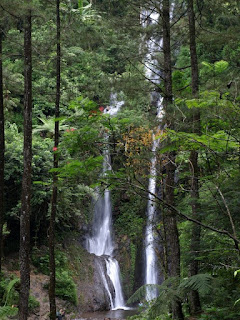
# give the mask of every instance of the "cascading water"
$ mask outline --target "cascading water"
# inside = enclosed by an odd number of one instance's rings
[[[156,239],[154,235],[154,224],[156,221],[156,215],[155,217],[156,208],[154,199],[154,195],[157,191],[157,180],[156,182],[157,175],[156,164],[157,160],[156,153],[159,144],[159,140],[156,140],[153,133],[152,157],[150,169],[150,176],[148,189],[149,193],[147,211],[147,222],[145,240],[145,284],[158,284],[158,268],[155,247]],[[158,62],[155,55],[162,49],[163,39],[153,36],[146,41],[147,51],[145,62],[145,72],[147,77],[156,85],[160,83],[161,74],[158,68]],[[141,16],[142,26],[145,27],[158,23],[159,17],[159,13],[153,9],[151,10],[142,10]],[[157,118],[159,122],[159,131],[164,113],[162,104],[163,100],[160,94],[156,92],[152,92],[151,95],[152,104],[156,105],[157,113]],[[157,289],[148,289],[146,293],[146,299],[151,300],[157,297],[158,294]],[[170,19],[173,19],[174,1],[171,5]]]
[[[102,266],[99,269],[102,275],[102,280],[110,300],[112,310],[115,309],[126,308],[125,306],[122,289],[120,278],[120,271],[118,261],[113,257],[114,253],[114,249],[112,221],[112,213],[110,191],[106,189],[102,197],[98,192],[98,199],[94,208],[94,214],[92,226],[92,235],[87,240],[87,250],[97,256],[103,256],[105,261],[107,274],[111,281],[114,288],[114,294],[111,292]],[[106,108],[104,112],[109,114],[112,116],[116,114],[123,104],[123,101],[117,101],[117,97],[116,94],[112,94],[110,100],[110,107]],[[103,175],[109,170],[111,170],[110,158],[108,148],[104,152]]]
[[[145,274],[145,284],[158,284],[158,272],[156,255],[155,248],[155,244],[156,240],[154,234],[154,224],[156,220],[155,217],[155,211],[156,211],[154,195],[152,195],[156,193],[156,161],[157,161],[155,152],[158,145],[158,141],[154,139],[152,150],[154,156],[151,161],[150,174],[149,184],[148,188],[149,194],[147,209],[147,222],[145,238],[145,259],[146,263]],[[152,289],[150,290],[148,289],[146,293],[146,299],[151,300],[157,297],[157,289]]]
[[[156,150],[160,140],[156,140],[153,134],[152,157],[150,169],[150,174],[148,190],[149,192],[147,210],[147,222],[144,245],[145,255],[145,284],[158,284],[158,271],[155,247],[156,239],[154,235],[154,224],[156,220],[155,214],[156,208],[154,199],[154,195],[157,191],[156,184],[156,178],[157,174],[156,165],[157,160],[156,155]],[[155,55],[162,47],[162,39],[156,39],[155,37],[151,37],[146,41],[147,51],[145,62],[146,69],[145,70],[146,75],[153,83],[158,84],[160,76]],[[141,18],[143,27],[157,23],[159,18],[159,14],[153,10],[143,10],[141,16]],[[162,98],[158,92],[152,92],[151,97],[152,103],[156,106],[157,112],[157,117],[160,121],[163,115]],[[151,300],[157,297],[157,289],[151,288],[152,289],[147,289],[145,297],[147,301]]]

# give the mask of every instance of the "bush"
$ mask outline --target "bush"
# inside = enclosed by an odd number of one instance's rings
[[[30,295],[29,298],[29,302],[28,304],[29,310],[33,310],[37,308],[39,308],[40,304],[39,302],[34,296]]]
[[[47,253],[43,255],[43,252],[38,249],[35,246],[32,251],[32,255],[31,259],[34,266],[37,268],[38,272],[40,272],[44,274],[49,275],[49,254],[47,254]]]
[[[56,275],[56,295],[64,300],[67,300],[76,305],[77,303],[77,290],[76,285],[69,273],[66,271],[62,271],[64,272],[58,273]]]
[[[42,254],[44,253],[37,248],[34,248],[32,252],[32,261],[33,265],[37,268],[38,271],[44,274],[49,275],[49,255],[48,253]],[[67,259],[66,255],[62,252],[58,250],[56,250],[55,255],[55,260],[56,270],[63,270],[67,268]]]

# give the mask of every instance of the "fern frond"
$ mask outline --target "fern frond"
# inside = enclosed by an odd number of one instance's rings
[[[155,291],[155,290],[160,288],[161,287],[160,285],[152,284],[147,284],[142,286],[138,289],[137,289],[135,293],[128,299],[127,304],[132,304],[130,303],[138,302],[146,298],[147,292]]]
[[[6,288],[5,293],[3,298],[3,302],[5,300],[4,306],[8,306],[7,305],[11,297],[12,292],[14,289],[15,285],[20,283],[20,279],[19,278],[15,278],[9,282]]]
[[[199,292],[199,294],[204,296],[210,292],[212,288],[212,282],[213,278],[211,275],[207,274],[199,274],[183,279],[180,284],[179,287],[182,288],[189,290],[195,290]]]
[[[4,307],[0,307],[0,319],[5,320],[5,319],[9,319],[9,317],[16,316],[18,312],[18,309],[14,307],[6,306],[2,306]]]
[[[167,279],[160,285],[156,284],[147,284],[142,286],[128,299],[127,303],[131,304],[135,302],[140,301],[145,298],[148,292],[153,292],[157,290],[158,292],[158,298],[165,297],[167,296],[165,295],[176,296],[177,300],[179,297],[177,290],[178,285],[180,280],[179,281],[179,277],[171,277]]]
[[[234,306],[240,302],[240,299],[237,299],[234,304]]]

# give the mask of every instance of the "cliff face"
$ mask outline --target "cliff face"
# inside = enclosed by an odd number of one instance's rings
[[[73,275],[74,281],[77,287],[77,296],[78,300],[76,308],[78,312],[95,311],[110,310],[110,302],[109,297],[103,284],[99,266],[100,264],[106,273],[106,268],[101,258],[87,252],[78,241],[71,241],[66,247],[66,253],[69,259],[68,264],[71,271]],[[109,280],[107,274],[106,276],[107,280]]]

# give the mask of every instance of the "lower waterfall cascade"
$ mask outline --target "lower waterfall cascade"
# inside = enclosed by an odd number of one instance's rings
[[[155,214],[156,208],[154,200],[154,195],[156,191],[156,161],[157,161],[155,153],[156,149],[158,145],[158,140],[154,140],[152,148],[153,156],[152,161],[151,159],[150,176],[148,190],[149,192],[147,208],[147,223],[145,235],[145,241],[144,245],[145,251],[145,284],[158,284],[158,274],[157,261],[155,249],[154,223],[156,219]],[[151,290],[147,289],[146,292],[146,300],[148,301],[156,298],[158,293],[156,288]]]
[[[114,249],[115,247],[113,239],[112,212],[110,191],[106,188],[102,196],[98,191],[98,198],[95,204],[92,226],[92,236],[87,239],[86,248],[89,252],[104,258],[107,274],[112,283],[114,290],[114,294],[112,293],[105,275],[102,265],[99,264],[99,268],[101,275],[103,284],[108,294],[112,310],[121,309],[128,309],[125,305],[121,283],[120,276],[120,270],[118,262],[114,257]],[[116,114],[124,103],[123,101],[117,101],[117,95],[112,93],[110,100],[110,106],[104,112],[112,116]],[[104,149],[103,176],[106,172],[106,171],[111,169],[110,157],[108,148]]]

